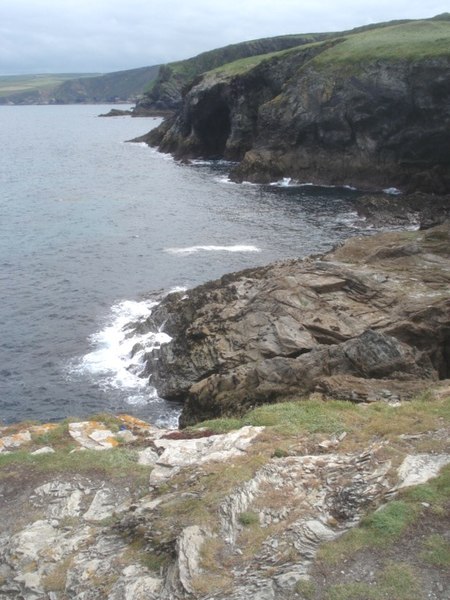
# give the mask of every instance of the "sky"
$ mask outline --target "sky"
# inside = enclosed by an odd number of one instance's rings
[[[371,23],[396,19],[415,19],[431,17],[449,10],[448,0],[313,0],[52,0],[0,0],[0,75],[39,73],[66,73],[109,72],[159,64],[191,57],[201,52],[250,39],[287,34],[343,30]]]

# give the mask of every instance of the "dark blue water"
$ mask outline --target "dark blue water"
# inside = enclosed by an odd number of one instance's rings
[[[157,422],[173,419],[173,412],[136,375],[138,367],[127,362],[128,344],[121,329],[128,320],[147,315],[150,308],[149,293],[181,286],[189,287],[228,272],[278,259],[324,251],[350,235],[359,234],[359,225],[352,207],[353,190],[309,187],[240,185],[226,182],[229,165],[201,163],[183,166],[143,145],[123,143],[128,139],[141,135],[160,122],[156,119],[96,118],[99,113],[109,110],[108,106],[32,106],[28,107],[0,107],[0,291],[0,421],[10,422],[21,419],[57,419],[72,415],[81,416],[104,410],[130,412]]]

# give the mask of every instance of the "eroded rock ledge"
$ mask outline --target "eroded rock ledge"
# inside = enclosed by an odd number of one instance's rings
[[[426,231],[388,233],[366,238],[352,238],[337,250],[323,256],[282,262],[229,275],[191,290],[186,294],[170,294],[155,310],[148,322],[150,330],[162,327],[174,340],[148,357],[147,372],[163,398],[185,401],[181,421],[184,426],[212,417],[241,414],[253,406],[313,392],[323,392],[329,397],[354,401],[399,400],[409,398],[434,381],[450,376],[450,226],[449,222]]]
[[[352,406],[353,417],[335,423],[336,432],[281,431],[267,427],[246,427],[218,435],[204,429],[187,432],[161,430],[127,415],[100,420],[37,426],[25,424],[0,428],[1,475],[0,480],[0,597],[28,600],[196,600],[245,600],[251,595],[255,600],[329,600],[331,590],[339,591],[342,581],[354,586],[363,579],[369,587],[379,585],[387,593],[383,578],[393,553],[406,574],[413,563],[419,576],[416,596],[447,600],[447,572],[426,555],[429,542],[447,544],[448,469],[440,474],[440,470],[450,463],[449,432],[441,417],[448,412],[449,381],[429,392],[428,403],[415,402],[416,419],[410,420],[407,406],[385,408],[381,423],[384,437],[374,436],[365,412],[377,413],[369,407]],[[394,539],[385,521],[382,561],[369,543],[370,557],[364,556],[361,546],[347,559],[345,540],[334,552],[345,554],[337,563],[338,576],[323,558],[317,573],[317,551],[359,524],[361,518],[380,506],[379,520],[396,518]],[[412,541],[415,550],[399,550]],[[441,475],[423,488],[413,488]],[[396,427],[389,426],[395,412]]]

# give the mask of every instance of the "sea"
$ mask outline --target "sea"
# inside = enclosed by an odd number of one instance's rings
[[[157,302],[170,291],[190,288],[229,272],[282,259],[326,252],[346,238],[371,232],[354,211],[353,202],[360,192],[350,188],[319,187],[286,179],[269,185],[235,184],[228,179],[231,164],[221,161],[196,161],[184,165],[144,144],[126,142],[156,127],[162,119],[121,117],[101,118],[97,115],[110,111],[110,105],[74,105],[66,106],[0,106],[0,425],[23,420],[56,421],[68,417],[83,417],[102,412],[129,413],[161,426],[176,427],[180,407],[159,397],[148,378],[142,378],[143,352],[131,356],[132,347],[139,341],[148,351],[170,340],[163,330],[135,336],[129,324],[146,319]]]

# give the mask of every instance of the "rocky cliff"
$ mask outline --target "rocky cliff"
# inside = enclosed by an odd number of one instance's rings
[[[202,53],[197,56],[182,61],[166,64],[161,67],[157,78],[151,85],[148,90],[138,102],[134,110],[134,116],[143,116],[161,111],[174,111],[181,107],[184,90],[192,80],[206,72],[231,62],[282,50],[332,37],[331,33],[290,35],[258,39],[230,45],[225,47]]]
[[[324,256],[278,263],[229,275],[191,290],[186,294],[171,294],[155,309],[148,322],[151,332],[162,327],[174,339],[147,358],[147,373],[163,398],[185,401],[181,421],[184,426],[206,418],[241,414],[253,406],[318,391],[339,399],[365,402],[389,398],[402,399],[410,397],[434,381],[450,376],[450,301],[449,294],[450,222],[425,231],[382,234],[367,238],[351,238],[340,248]]]
[[[204,157],[236,160],[241,162],[232,173],[232,179],[265,182],[283,177],[329,184],[348,184],[363,188],[379,188],[395,186],[403,190],[422,190],[445,194],[450,188],[450,24],[445,15],[435,20],[403,23],[340,36],[261,57],[254,61],[241,60],[210,71],[192,83],[186,92],[180,112],[147,137],[148,143],[181,158]]]

